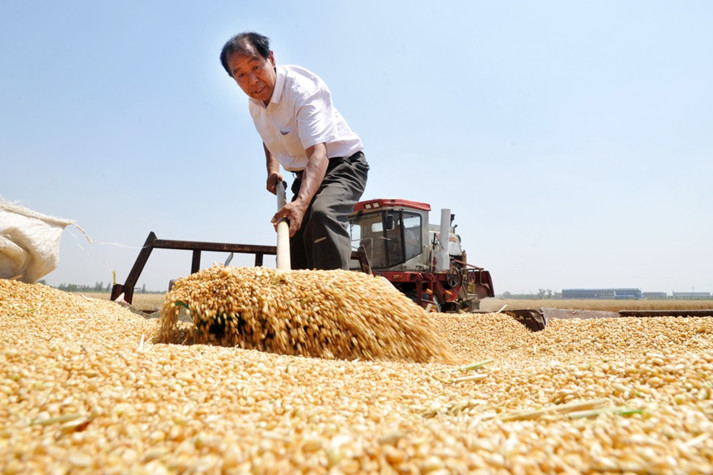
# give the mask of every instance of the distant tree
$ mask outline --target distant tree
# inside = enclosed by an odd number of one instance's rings
[[[508,299],[512,297],[512,294],[508,291],[506,291],[502,294],[503,298]]]

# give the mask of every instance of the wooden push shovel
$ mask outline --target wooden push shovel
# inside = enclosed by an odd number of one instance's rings
[[[291,268],[290,248],[289,237],[289,221],[285,218],[281,218],[277,224],[277,231],[276,266],[278,270],[290,270]],[[276,189],[277,201],[277,210],[281,209],[286,203],[286,194],[284,184],[282,181],[278,181]]]

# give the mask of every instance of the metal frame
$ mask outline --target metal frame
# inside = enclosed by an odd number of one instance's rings
[[[187,250],[192,251],[191,274],[200,271],[201,251],[226,252],[248,254],[255,254],[255,266],[262,266],[264,255],[276,255],[277,250],[275,246],[193,241],[158,239],[153,230],[148,236],[132,268],[123,284],[114,284],[112,288],[111,297],[112,302],[124,293],[124,302],[132,303],[135,286],[150,256],[153,249],[164,249]],[[351,258],[359,260],[362,271],[366,273],[371,273],[368,260],[364,248],[360,247],[358,251],[352,251]]]
[[[111,294],[111,300],[115,300],[123,293],[125,302],[131,304],[136,284],[153,249],[164,249],[187,250],[192,251],[191,274],[200,270],[201,251],[207,251],[255,254],[255,266],[262,266],[264,255],[276,255],[276,246],[256,245],[176,240],[158,239],[153,230],[148,236],[132,268],[123,284],[114,284]]]

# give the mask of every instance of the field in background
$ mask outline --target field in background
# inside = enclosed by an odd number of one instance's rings
[[[626,310],[672,310],[677,309],[684,310],[713,309],[713,300],[609,300],[587,299],[550,299],[536,300],[502,299],[493,298],[482,300],[481,305],[481,310],[498,311],[503,305],[507,305],[506,309],[522,309],[557,308],[587,310],[619,311]]]
[[[157,293],[148,293],[144,294],[140,293],[135,293],[131,302],[133,306],[141,310],[160,310],[163,305],[165,297],[165,294]],[[91,292],[87,293],[81,293],[91,298],[95,298],[105,300],[109,300],[110,296],[110,293],[98,292]]]
[[[481,301],[481,310],[496,312],[506,305],[506,309],[514,310],[519,309],[558,308],[572,309],[613,311],[630,310],[656,310],[679,309],[684,310],[707,309],[713,309],[713,300],[596,300],[574,299],[568,300],[554,299],[532,300],[490,298]],[[142,310],[160,310],[164,301],[165,294],[144,294],[136,293],[133,298],[133,306]],[[84,293],[89,297],[109,300],[110,293]]]

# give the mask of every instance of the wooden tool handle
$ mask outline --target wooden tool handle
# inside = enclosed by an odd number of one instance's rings
[[[289,224],[287,218],[282,218],[277,225],[277,248],[276,255],[277,261],[276,265],[278,270],[291,270],[289,235]],[[279,181],[276,189],[278,210],[282,208],[286,202],[286,197],[284,185],[283,181]]]

